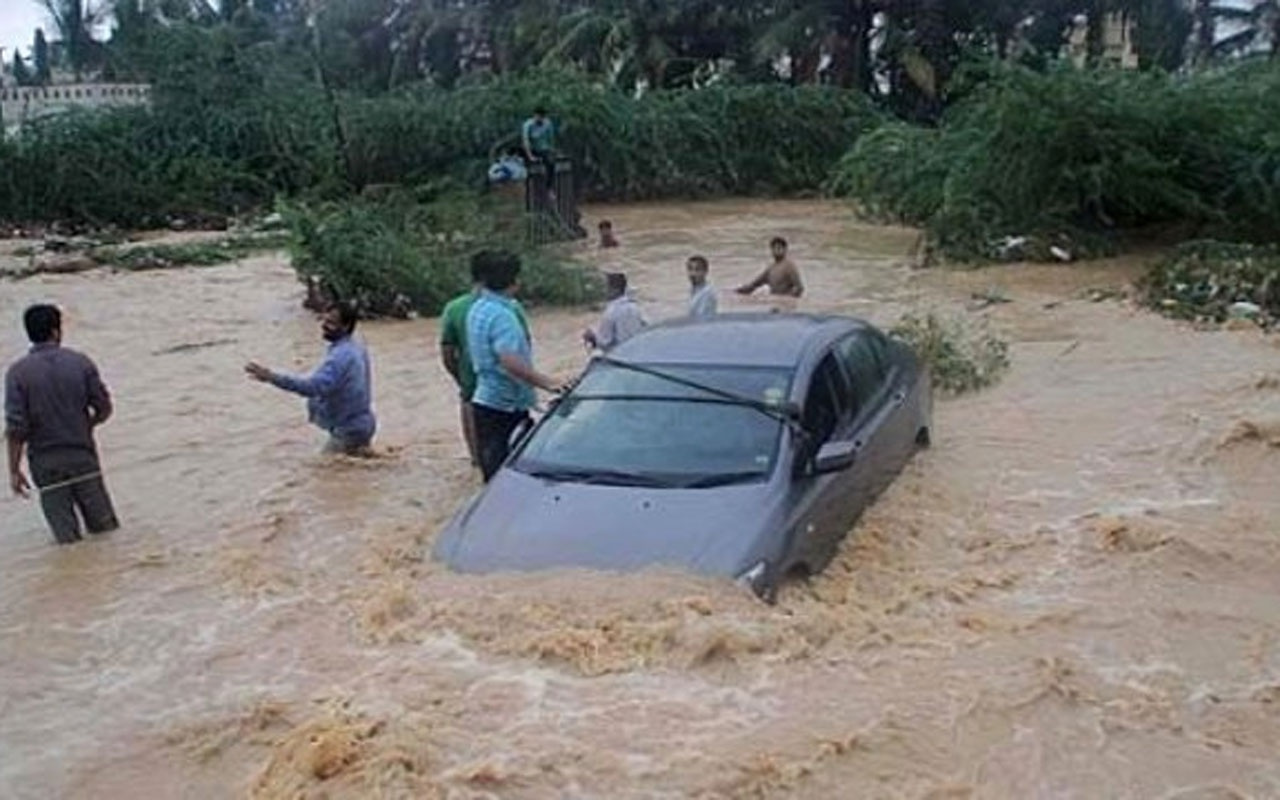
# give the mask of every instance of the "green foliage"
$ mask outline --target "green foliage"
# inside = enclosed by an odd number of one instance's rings
[[[829,185],[834,192],[858,198],[870,212],[925,226],[940,249],[958,259],[994,257],[1006,237],[1032,236],[1045,241],[1089,239],[1108,232],[1173,221],[1189,222],[1249,239],[1273,238],[1280,227],[1280,137],[1272,122],[1280,116],[1280,69],[1261,66],[1181,78],[1151,73],[1061,70],[1043,74],[1015,68],[1001,69],[949,112],[938,130],[894,124],[862,138],[840,164]]]
[[[1176,318],[1221,322],[1234,315],[1247,316],[1269,326],[1280,320],[1280,247],[1273,245],[1262,246],[1206,240],[1186,243],[1151,268],[1142,281],[1142,295],[1147,305]],[[1252,304],[1258,311],[1248,307],[1235,304]]]
[[[560,145],[574,157],[584,195],[590,198],[638,198],[816,191],[841,153],[879,118],[863,95],[845,90],[774,85],[720,86],[694,91],[651,93],[638,98],[598,86],[576,73],[550,72],[480,82],[449,91],[427,87],[376,97],[341,95],[332,106],[324,92],[286,65],[266,63],[256,51],[238,48],[229,33],[173,30],[167,77],[156,83],[154,108],[77,113],[40,120],[0,146],[0,218],[30,221],[58,219],[136,227],[160,224],[166,216],[233,213],[269,203],[276,195],[337,198],[369,183],[414,185],[451,175],[479,187],[494,144],[517,144],[519,127],[534,105],[545,101],[561,128]]]
[[[997,382],[1009,366],[1008,344],[988,331],[960,318],[946,318],[929,311],[926,315],[905,314],[891,331],[892,335],[908,344],[931,370],[934,387],[947,394],[956,395],[985,388]]]
[[[351,98],[344,103],[354,183],[412,182],[449,173],[477,181],[494,145],[518,145],[520,125],[537,103],[546,103],[559,128],[559,146],[573,157],[586,195],[598,199],[627,199],[735,193],[778,192],[789,193],[817,189],[841,153],[879,118],[864,96],[853,92],[817,87],[792,88],[779,85],[714,86],[694,91],[653,92],[637,98],[594,84],[579,73],[552,71],[471,84],[450,92],[427,88],[383,97]]]
[[[520,252],[521,244],[501,231],[493,214],[476,194],[452,190],[437,193],[424,195],[404,192],[377,199],[359,198],[334,202],[285,204],[282,211],[293,235],[293,262],[301,280],[321,286],[338,298],[354,300],[367,314],[401,314],[410,308],[435,315],[450,298],[470,287],[469,256],[477,250],[504,247]],[[601,296],[598,277],[541,251],[523,252],[522,297],[533,303],[579,304]]]

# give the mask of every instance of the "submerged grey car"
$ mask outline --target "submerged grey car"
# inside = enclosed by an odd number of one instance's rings
[[[439,536],[433,554],[456,570],[471,572],[576,567],[625,571],[663,564],[738,579],[769,600],[784,577],[820,572],[861,513],[930,438],[932,403],[930,376],[909,348],[862,321],[846,317],[772,313],[722,315],[711,320],[671,322],[651,327],[590,364],[576,385],[524,436],[493,480],[461,509]]]

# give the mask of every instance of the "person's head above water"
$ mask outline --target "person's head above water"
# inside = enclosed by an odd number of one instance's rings
[[[608,299],[611,300],[621,297],[626,294],[628,283],[625,273],[617,272],[611,272],[606,274],[606,294]]]
[[[56,306],[48,304],[35,304],[30,306],[25,310],[23,318],[24,324],[29,340],[33,344],[40,344],[52,342],[57,343],[61,338],[61,313]]]
[[[698,287],[705,285],[709,271],[709,264],[706,258],[700,255],[694,255],[689,258],[686,265],[687,273],[691,286]]]
[[[347,301],[342,301],[331,304],[325,311],[322,318],[322,335],[326,341],[335,342],[352,334],[356,328],[359,318],[357,309],[354,303]]]
[[[613,233],[613,229],[611,221],[606,219],[599,222],[598,227],[601,247],[614,247],[618,245],[617,240]]]
[[[774,237],[770,243],[770,249],[775,261],[780,261],[786,257],[788,249],[788,243],[783,237]]]

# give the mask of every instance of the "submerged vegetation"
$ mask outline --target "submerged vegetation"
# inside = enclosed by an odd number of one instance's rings
[[[953,396],[979,390],[995,384],[1009,367],[1008,344],[986,329],[962,318],[942,316],[934,312],[904,315],[891,330],[892,335],[908,344],[931,371],[934,388]]]
[[[497,225],[498,218],[475,194],[448,188],[428,197],[403,192],[382,198],[285,205],[284,216],[293,232],[292,252],[295,269],[307,284],[335,296],[354,300],[365,314],[403,316],[413,311],[436,314],[448,299],[471,287],[467,257],[477,249],[505,246],[522,254],[521,296],[529,302],[579,304],[602,296],[598,276],[547,251],[526,247],[515,232]]]
[[[1184,244],[1150,270],[1142,284],[1143,298],[1148,305],[1170,316],[1199,321],[1223,322],[1230,318],[1247,319],[1268,327],[1280,320],[1280,248],[1275,245],[1260,246],[1212,241],[1198,241]]]
[[[128,270],[142,270],[186,266],[210,266],[237,260],[253,254],[280,248],[287,244],[288,238],[281,234],[249,236],[241,235],[200,242],[177,244],[133,245],[126,247],[96,247],[87,252],[97,263]]]

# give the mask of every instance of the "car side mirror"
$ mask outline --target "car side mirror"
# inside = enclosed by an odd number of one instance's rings
[[[837,441],[824,444],[819,450],[814,460],[814,474],[826,474],[842,471],[852,466],[855,460],[859,448],[857,443],[852,441]]]

